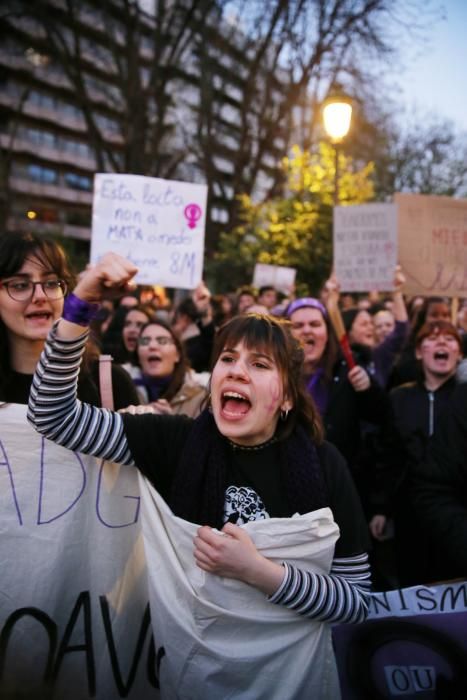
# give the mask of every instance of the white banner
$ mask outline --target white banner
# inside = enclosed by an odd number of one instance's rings
[[[158,698],[157,655],[153,642],[148,603],[146,568],[140,522],[140,498],[136,470],[100,461],[71,452],[40,437],[26,422],[26,406],[4,405],[0,407],[0,511],[1,515],[0,674],[0,697],[56,700],[109,699],[124,697],[137,700]]]
[[[41,437],[26,422],[26,406],[0,406],[1,595],[0,600],[0,697],[11,699],[83,700],[150,699],[216,700],[231,697],[266,698],[270,700],[309,697],[334,700],[340,696],[329,626],[305,619],[281,606],[270,605],[263,594],[238,581],[206,574],[194,564],[193,537],[198,526],[173,516],[167,505],[136,469],[104,463],[57,446]],[[317,572],[329,572],[338,531],[328,508],[307,515],[249,523],[246,527],[259,549],[272,559],[310,566]]]
[[[286,294],[289,294],[293,292],[295,284],[296,270],[289,267],[256,263],[254,270],[254,274],[252,283],[254,287],[258,288],[269,285]]]
[[[254,700],[274,700],[316,698],[320,700],[338,700],[340,694],[329,625],[305,618],[282,606],[269,603],[263,593],[240,581],[207,574],[197,567],[193,555],[193,542],[198,526],[173,516],[166,504],[145,479],[141,476],[142,518],[148,568],[151,608],[156,625],[161,686],[164,700],[223,700],[229,698],[242,698]],[[317,573],[329,573],[339,530],[328,507],[290,518],[274,518],[249,522],[243,525],[260,552],[270,560],[280,562],[284,560]]]
[[[104,253],[111,251],[118,253],[132,262],[140,269],[135,281],[140,284],[157,284],[168,287],[194,289],[202,279],[207,195],[207,186],[198,184],[132,175],[97,173],[94,180],[94,190],[91,247],[91,263],[96,263]]]

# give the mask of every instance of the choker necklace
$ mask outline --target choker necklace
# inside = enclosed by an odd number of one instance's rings
[[[265,442],[257,445],[249,446],[240,445],[234,442],[227,438],[227,442],[233,449],[245,451],[256,451],[261,450],[277,442],[278,440],[276,436],[274,436]]]

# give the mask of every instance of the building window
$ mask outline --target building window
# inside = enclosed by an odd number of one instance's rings
[[[63,149],[68,153],[76,155],[76,156],[88,159],[88,158],[92,158],[93,154],[91,147],[87,144],[82,142],[71,139],[67,139],[63,138],[61,141],[61,145]]]
[[[65,220],[68,225],[83,227],[90,227],[91,223],[91,216],[89,212],[82,211],[76,210],[69,210],[65,212]]]
[[[31,180],[45,184],[57,184],[58,180],[58,173],[53,169],[34,164],[27,165],[27,175]]]
[[[31,90],[28,96],[28,101],[36,106],[44,109],[53,110],[56,108],[56,102],[55,98],[43,92],[35,90]]]
[[[92,182],[91,178],[86,176],[68,172],[69,173],[65,173],[65,182],[67,186],[73,189],[88,191],[92,191]]]

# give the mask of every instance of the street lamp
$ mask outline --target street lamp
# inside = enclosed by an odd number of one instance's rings
[[[340,93],[332,93],[324,102],[322,108],[324,126],[325,130],[334,146],[335,152],[335,169],[334,192],[334,205],[339,204],[339,146],[348,133],[350,128],[352,113],[352,102],[348,97]]]

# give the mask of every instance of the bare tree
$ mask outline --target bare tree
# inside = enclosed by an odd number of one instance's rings
[[[226,228],[237,222],[237,194],[244,193],[266,197],[276,193],[281,187],[281,172],[277,165],[295,136],[301,105],[318,104],[336,79],[363,83],[369,71],[362,69],[365,59],[390,56],[394,43],[389,28],[411,26],[396,13],[396,7],[411,4],[386,0],[257,0],[154,0],[154,12],[145,12],[139,0],[3,0],[8,9],[0,19],[2,31],[34,42],[35,48],[51,57],[50,67],[82,113],[89,143],[94,150],[97,169],[187,179],[195,172],[208,183],[211,204],[228,202]],[[317,109],[302,123],[302,140],[312,144],[319,113]],[[207,247],[215,246],[217,231],[211,231]]]

